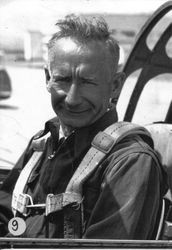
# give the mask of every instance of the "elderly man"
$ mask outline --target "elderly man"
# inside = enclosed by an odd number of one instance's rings
[[[48,46],[48,66],[45,70],[47,88],[51,96],[52,106],[57,116],[46,123],[44,129],[32,138],[26,150],[5,182],[1,191],[0,211],[1,227],[4,236],[7,232],[7,223],[14,216],[21,217],[26,224],[26,230],[21,236],[25,237],[50,238],[82,238],[127,239],[152,239],[155,233],[156,225],[161,205],[163,190],[163,173],[155,154],[149,145],[149,135],[144,131],[144,137],[137,134],[129,134],[117,143],[108,151],[99,149],[101,142],[106,147],[107,141],[111,141],[111,136],[116,130],[111,131],[109,137],[104,133],[103,137],[97,133],[104,130],[117,122],[117,115],[115,106],[111,100],[117,99],[124,79],[124,74],[117,72],[119,53],[119,48],[117,43],[111,35],[104,20],[100,19],[89,20],[71,15],[57,23],[59,30],[50,40]],[[97,139],[100,143],[94,148]],[[33,159],[34,152],[38,153]],[[27,170],[31,165],[31,171]]]

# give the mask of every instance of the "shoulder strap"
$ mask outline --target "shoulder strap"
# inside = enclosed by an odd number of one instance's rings
[[[113,137],[115,141],[115,144],[119,143],[122,140],[126,137],[130,135],[138,135],[142,137],[152,148],[153,146],[153,141],[151,137],[151,135],[148,130],[144,127],[134,123],[121,121],[113,124],[107,128],[106,128],[104,132],[105,132]]]
[[[36,165],[40,159],[43,153],[43,151],[45,147],[46,141],[48,137],[47,135],[42,138],[36,139],[38,138],[33,139],[33,140],[31,143],[31,147],[34,151],[31,157],[27,163],[22,170],[16,183],[13,191],[12,198],[12,210],[14,215],[16,215],[17,210],[18,211],[22,213],[25,213],[25,205],[28,201],[29,200],[30,202],[30,197],[27,196],[29,195],[24,195],[24,189],[31,173]]]
[[[147,137],[148,140],[151,141],[149,132],[143,127],[138,125],[127,122],[119,122],[114,124],[113,124],[107,128],[102,132],[99,132],[93,139],[91,147],[83,159],[81,163],[72,177],[68,185],[64,194],[59,195],[56,197],[49,195],[47,196],[46,205],[46,213],[47,215],[55,210],[62,209],[68,205],[74,203],[82,204],[82,188],[83,184],[86,180],[97,167],[100,163],[112,149],[114,146],[127,136],[137,134]],[[35,151],[29,161],[23,169],[17,181],[16,185],[14,189],[12,200],[12,207],[14,214],[18,211],[24,214],[24,210],[28,201],[28,195],[23,193],[24,192],[24,188],[31,173],[34,167],[39,160],[42,154],[46,140],[42,139],[34,142],[33,146]],[[53,206],[51,205],[53,200]],[[68,231],[66,227],[66,232]],[[65,224],[68,225],[68,223]]]
[[[145,128],[139,125],[128,122],[118,122],[113,124],[107,128],[102,132],[99,132],[94,138],[92,142],[92,146],[87,153],[71,179],[66,189],[66,192],[82,193],[82,186],[84,181],[86,180],[99,164],[112,149],[114,146],[126,137],[130,135],[136,135],[136,134],[141,136],[146,137],[150,144],[154,145],[153,144],[150,134]]]
[[[145,137],[152,143],[149,132],[143,127],[138,125],[127,122],[120,122],[113,124],[107,128],[103,132],[99,132],[94,138],[92,142],[92,146],[91,147],[85,156],[74,174],[71,179],[68,185],[64,194],[63,194],[65,202],[64,206],[74,203],[77,204],[80,209],[77,210],[77,215],[72,206],[68,206],[68,207],[64,209],[64,238],[81,238],[84,230],[83,225],[84,225],[83,220],[83,213],[82,194],[82,190],[83,184],[98,166],[100,163],[112,149],[114,146],[127,136],[137,134]],[[69,214],[71,219],[69,221]],[[116,159],[116,163],[119,159]],[[56,204],[59,204],[58,200]],[[49,205],[51,202],[49,200]],[[48,210],[46,213],[48,214]]]

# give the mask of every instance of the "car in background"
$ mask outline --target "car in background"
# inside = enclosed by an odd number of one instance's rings
[[[4,64],[5,58],[4,60],[5,55],[4,55],[3,51],[0,51],[0,100],[10,98],[12,92],[12,88],[11,81],[10,77],[5,67],[5,62]]]
[[[10,77],[5,66],[5,55],[3,51],[1,49],[0,52],[0,101],[6,99],[10,98],[12,93],[12,86]],[[0,186],[2,185],[3,181],[9,172],[12,167],[11,163],[9,159],[9,156],[7,157],[6,158],[7,154],[6,154],[9,150],[4,147],[6,146],[2,146],[3,142],[2,138],[3,136],[3,130],[1,126],[0,138],[1,142],[0,143]],[[1,114],[0,121],[0,125],[2,125],[3,118]],[[4,166],[5,163],[5,168]],[[10,164],[10,168],[9,166]]]

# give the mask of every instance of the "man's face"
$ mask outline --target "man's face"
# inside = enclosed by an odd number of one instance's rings
[[[52,104],[53,109],[60,119],[63,124],[75,128],[87,126],[93,123],[104,114],[107,110],[112,92],[113,84],[112,66],[109,57],[109,52],[104,48],[102,43],[98,42],[91,42],[86,45],[81,45],[69,38],[62,38],[56,42],[56,43],[49,53],[49,58],[50,80],[47,84],[50,88]]]

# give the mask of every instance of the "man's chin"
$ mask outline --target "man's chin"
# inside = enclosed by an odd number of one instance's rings
[[[62,124],[63,124],[68,127],[71,128],[76,129],[88,126],[91,124],[91,121],[85,120],[85,121],[82,119],[77,120],[69,119],[64,120],[66,119],[62,120]]]
[[[62,123],[66,126],[72,127],[74,129],[90,126],[92,124],[100,117],[100,115],[87,113],[86,115],[80,115],[76,116],[74,115],[68,116],[65,114],[59,114],[58,116],[61,122]]]

